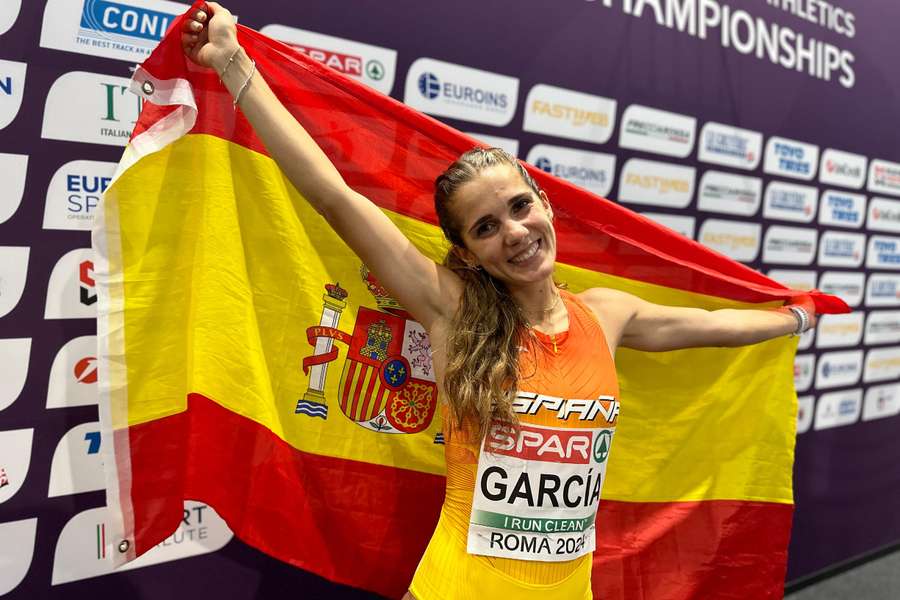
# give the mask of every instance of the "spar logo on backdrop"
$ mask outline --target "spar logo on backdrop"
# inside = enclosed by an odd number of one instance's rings
[[[7,315],[17,306],[22,296],[25,285],[30,251],[30,247],[0,246],[0,317]]]
[[[62,256],[53,268],[49,281],[44,315],[44,319],[96,318],[96,299],[95,282],[93,276],[93,253],[90,248],[73,250]]]
[[[73,339],[63,345],[57,353],[51,366],[47,394],[46,409],[94,405],[98,402],[97,380],[98,376],[97,349],[97,341],[95,336],[82,336]]]
[[[874,160],[870,163],[868,175],[868,182],[867,186],[869,191],[877,193],[884,193],[894,195],[900,195],[900,163],[896,163],[883,160]]]
[[[43,18],[40,42],[41,47],[139,63],[148,56],[176,17],[186,11],[186,4],[161,0],[49,0],[46,5]]]
[[[284,42],[313,59],[368,85],[384,94],[390,94],[395,80],[397,51],[348,39],[323,34],[278,24],[263,26],[260,33]]]
[[[796,355],[794,363],[794,384],[796,392],[802,392],[808,390],[812,383],[814,377],[816,357],[810,353],[803,355]]]
[[[826,231],[821,238],[819,246],[818,265],[823,266],[831,266],[854,268],[861,266],[864,258],[866,242],[866,235],[859,233],[850,233],[835,231]]]
[[[700,161],[741,169],[752,170],[756,168],[760,161],[763,137],[761,133],[714,122],[707,122],[701,129],[698,156]]]
[[[52,457],[48,489],[48,497],[58,497],[103,489],[105,484],[103,465],[101,454],[101,436],[99,422],[79,424],[67,432],[59,441]]]
[[[819,154],[819,146],[779,137],[772,137],[767,141],[765,153],[764,171],[771,174],[806,180],[810,180],[815,177]]]
[[[890,384],[878,385],[869,387],[865,393],[862,415],[862,420],[866,421],[897,416],[900,412],[900,384]]]
[[[852,346],[858,345],[862,338],[865,315],[862,311],[844,314],[827,314],[822,316],[817,325],[817,337],[816,344],[818,348],[832,348]]]
[[[761,202],[762,188],[762,182],[760,178],[738,175],[713,170],[704,172],[700,181],[698,196],[698,210],[745,216],[755,215],[759,208]]]
[[[0,431],[0,505],[11,498],[21,489],[29,470],[34,429],[24,429]]]
[[[798,435],[807,432],[812,424],[814,413],[814,397],[811,395],[806,395],[804,396],[798,396],[797,433]]]
[[[27,376],[30,359],[31,338],[10,338],[8,339],[0,339],[0,362],[3,366],[3,377],[0,377],[0,411],[4,410],[17,400],[22,392]]]
[[[814,261],[817,245],[818,233],[815,229],[781,226],[770,226],[766,232],[763,244],[763,262],[781,264],[809,265]]]
[[[14,24],[19,14],[21,7],[21,0],[4,0],[4,2],[0,3],[0,35],[8,31]]]
[[[757,258],[760,248],[761,224],[719,219],[706,219],[701,227],[698,236],[698,241],[708,247],[741,262],[752,262]]]
[[[46,99],[41,136],[46,139],[51,139],[119,146],[125,146],[141,110],[143,99],[129,91],[129,79],[93,73],[76,71],[64,74],[53,83]]]
[[[26,63],[4,60],[0,60],[0,130],[6,127],[14,120],[18,113],[22,102],[26,71],[27,67]]]
[[[866,321],[864,337],[864,344],[868,345],[881,344],[896,344],[900,343],[900,311],[896,310],[884,310],[870,312]]]
[[[618,200],[622,202],[678,208],[686,208],[690,203],[694,192],[695,168],[641,159],[632,158],[627,161],[622,169],[619,181]]]
[[[645,212],[641,214],[657,223],[666,227],[690,239],[693,239],[695,230],[695,218],[681,215],[674,215],[665,213]]]
[[[3,192],[0,196],[0,225],[8,220],[17,212],[23,197],[29,156],[25,155],[0,153],[0,171],[3,175]]]
[[[870,203],[866,225],[868,229],[896,233],[900,233],[900,200],[893,200],[885,198],[873,197]]]
[[[22,520],[0,523],[0,539],[3,543],[0,547],[0,560],[3,575],[0,579],[0,596],[4,595],[15,589],[22,582],[29,570],[33,557],[36,535],[37,517]]]
[[[900,345],[868,350],[866,355],[863,378],[863,382],[895,381],[900,380]]]
[[[858,382],[862,374],[863,354],[862,350],[830,352],[822,354],[819,358],[816,372],[815,387],[820,389],[853,385]]]
[[[507,126],[514,116],[517,102],[519,79],[429,58],[419,58],[413,63],[408,72],[405,87],[404,102],[411,107],[430,114],[497,126]]]
[[[607,196],[612,187],[612,181],[615,171],[616,156],[604,153],[583,151],[543,144],[539,144],[534,146],[528,154],[527,161],[546,172],[566,180],[595,194],[602,197]]]
[[[820,290],[828,294],[836,295],[845,301],[849,306],[854,307],[858,306],[862,302],[865,286],[865,274],[861,272],[827,271],[823,273],[818,286]]]
[[[866,263],[866,267],[872,269],[885,269],[896,270],[900,269],[900,237],[886,236],[871,236],[869,240]]]
[[[868,159],[864,156],[828,148],[822,154],[819,177],[821,183],[856,189],[862,188],[865,182],[867,163]]]
[[[472,137],[487,147],[493,147],[500,148],[517,158],[519,151],[519,141],[516,139],[497,136],[472,132],[465,133]]]
[[[612,135],[616,117],[617,105],[616,100],[543,84],[538,84],[531,88],[526,100],[523,130],[564,138],[600,144],[606,143]]]
[[[46,196],[43,224],[43,229],[80,230],[90,231],[103,193],[108,187],[116,168],[116,164],[111,162],[77,160],[66,163],[58,169],[51,179]]]
[[[817,188],[809,186],[788,183],[784,182],[772,181],[767,186],[763,208],[763,214],[765,218],[808,223],[814,219],[818,202]]]
[[[887,274],[881,273],[873,273],[869,277],[866,289],[866,298],[865,302],[867,306],[900,306],[900,275]]]
[[[51,584],[56,585],[111,574],[113,570],[112,556],[118,553],[117,547],[120,541],[113,533],[112,520],[105,506],[87,510],[77,514],[68,521],[59,536],[54,553]],[[218,551],[233,537],[233,533],[213,508],[205,504],[187,500],[184,504],[182,519],[176,531],[170,536],[136,559],[117,568],[116,573]]]
[[[862,226],[866,209],[866,199],[864,195],[832,190],[826,190],[822,195],[820,200],[819,223],[825,225],[832,225],[841,227],[858,228]]]
[[[820,396],[817,403],[814,425],[814,429],[818,430],[849,425],[858,421],[861,412],[863,392],[860,388],[850,390],[826,393]]]
[[[620,147],[683,158],[687,157],[693,151],[696,128],[696,119],[688,116],[639,105],[631,105],[623,112],[619,143]]]

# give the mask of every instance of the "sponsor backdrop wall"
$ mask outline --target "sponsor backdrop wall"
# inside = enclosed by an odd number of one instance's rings
[[[789,582],[900,540],[898,415],[900,411],[900,141],[900,72],[896,67],[900,6],[892,0],[532,0],[373,3],[361,0],[308,0],[302,4],[235,1],[228,3],[243,23],[300,48],[320,61],[580,186],[632,208],[794,287],[817,287],[845,298],[855,312],[823,318],[816,332],[803,336],[795,368],[799,405],[795,478],[796,500]],[[0,594],[19,597],[149,597],[174,591],[243,599],[291,592],[294,597],[367,597],[287,567],[238,542],[210,505],[187,503],[179,530],[124,572],[112,574],[104,552],[105,512],[95,389],[95,301],[89,233],[93,216],[141,106],[126,89],[129,67],[143,59],[184,4],[159,0],[4,0],[0,8],[0,331]]]

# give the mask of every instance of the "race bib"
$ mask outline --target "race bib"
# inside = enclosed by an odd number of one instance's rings
[[[591,552],[595,549],[595,520],[620,403],[611,397],[589,400],[565,399],[529,393],[519,393],[513,408],[520,416],[519,436],[509,424],[494,422],[482,443],[468,534],[467,551],[472,554],[537,561],[568,561]]]

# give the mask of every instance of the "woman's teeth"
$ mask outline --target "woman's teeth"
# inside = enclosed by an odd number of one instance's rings
[[[537,252],[539,248],[539,240],[535,240],[526,250],[512,258],[508,261],[515,264],[520,263],[526,261],[534,256]]]

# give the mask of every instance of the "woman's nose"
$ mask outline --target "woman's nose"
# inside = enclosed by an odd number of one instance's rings
[[[504,226],[505,234],[505,239],[508,245],[514,245],[524,239],[528,234],[528,228],[521,222],[510,218]]]

